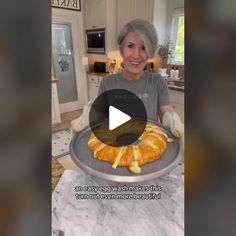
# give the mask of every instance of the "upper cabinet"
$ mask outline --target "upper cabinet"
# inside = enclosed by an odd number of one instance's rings
[[[134,19],[139,18],[144,19],[154,24],[158,34],[159,43],[162,44],[166,38],[167,33],[167,15],[168,5],[169,1],[163,0],[84,0],[84,10],[85,30],[105,28],[105,38],[106,56],[110,52],[118,49],[117,41],[117,37],[120,31],[125,24],[130,21]]]
[[[117,0],[117,32],[119,33],[122,27],[128,22],[136,18],[139,18],[147,20],[151,22],[153,21],[154,7],[154,0],[144,0],[146,1],[140,0]]]
[[[106,24],[106,0],[85,0],[85,23],[86,29],[92,29],[101,28],[105,28]]]
[[[157,31],[159,44],[163,44],[165,41],[170,30],[169,29],[170,27],[168,22],[169,6],[169,4],[173,1],[159,0],[117,0],[117,33],[118,35],[121,29],[125,24],[131,20],[138,18],[144,19],[152,23],[155,27]]]

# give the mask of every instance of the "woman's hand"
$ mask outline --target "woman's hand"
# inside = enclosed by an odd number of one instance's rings
[[[87,126],[89,125],[89,113],[92,103],[90,100],[84,107],[83,110],[82,114],[77,118],[71,121],[71,134],[78,132],[79,132]]]
[[[171,106],[170,105],[169,110],[167,106],[165,106],[165,108],[161,110],[162,114],[163,114],[162,123],[164,125],[170,128],[170,129],[174,136],[181,138],[183,136],[184,132],[184,127],[183,123],[182,123],[180,118],[176,112],[175,112]],[[164,110],[166,112],[163,112]]]

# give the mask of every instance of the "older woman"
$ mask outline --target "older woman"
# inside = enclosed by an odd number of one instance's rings
[[[154,74],[144,69],[147,63],[148,59],[154,57],[156,53],[158,43],[156,30],[152,24],[142,19],[135,19],[126,24],[122,29],[118,37],[118,42],[121,55],[123,59],[124,68],[123,72],[108,76],[101,81],[98,95],[100,95],[107,91],[114,89],[124,89],[133,93],[141,99],[144,105],[149,120],[157,121],[159,117],[163,124],[169,127],[175,136],[180,137],[183,135],[183,126],[178,115],[174,112],[170,103],[168,88],[166,83],[162,77],[158,74]],[[107,114],[99,114],[100,118],[104,118],[108,115]],[[80,125],[78,130],[81,130],[84,125]],[[79,118],[82,119],[83,115]]]
[[[118,42],[121,56],[123,57],[124,71],[114,75],[109,76],[103,80],[100,86],[99,94],[111,89],[122,88],[130,91],[137,95],[144,103],[147,113],[148,118],[152,120],[158,120],[158,114],[162,120],[165,111],[171,111],[172,107],[170,103],[169,95],[167,85],[163,78],[157,74],[153,74],[144,69],[147,63],[148,59],[154,57],[156,53],[158,44],[156,31],[153,25],[145,20],[135,19],[124,26],[118,37]]]
[[[118,37],[118,41],[120,53],[123,59],[124,71],[107,77],[102,80],[99,91],[99,94],[112,89],[125,89],[137,95],[142,101],[146,109],[148,119],[158,121],[158,115],[161,121],[165,113],[165,125],[169,126],[173,123],[171,119],[175,119],[176,123],[180,123],[179,117],[175,113],[173,117],[172,107],[170,104],[169,94],[167,85],[163,78],[158,74],[151,74],[148,70],[144,70],[145,67],[149,58],[153,58],[156,54],[158,41],[156,30],[152,24],[142,19],[135,19],[126,24],[122,29]],[[177,136],[181,136],[183,132],[178,130],[178,132],[172,132]]]

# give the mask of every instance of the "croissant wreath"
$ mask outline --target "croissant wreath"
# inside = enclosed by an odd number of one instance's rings
[[[88,141],[88,147],[94,152],[94,157],[104,161],[110,162],[112,164],[112,168],[116,169],[118,167],[123,166],[127,166],[129,170],[133,173],[140,173],[142,170],[141,166],[147,163],[151,162],[160,158],[166,149],[167,147],[168,136],[156,125],[152,123],[148,122],[145,128],[143,133],[140,137],[138,143],[122,147],[115,147],[107,145],[103,143],[92,133]],[[116,139],[128,129],[124,124],[124,129],[119,131],[121,133],[115,133],[113,137],[108,137],[111,139]],[[100,131],[102,136],[103,129],[101,127]],[[139,125],[136,122],[137,130]]]

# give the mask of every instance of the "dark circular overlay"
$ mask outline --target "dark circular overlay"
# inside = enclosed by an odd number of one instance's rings
[[[121,89],[113,89],[103,93],[96,98],[91,107],[89,114],[89,121],[90,127],[95,136],[103,143],[111,146],[120,147],[129,145],[133,143],[138,142],[139,137],[142,135],[144,130],[146,126],[147,119],[147,115],[145,107],[143,103],[140,98],[133,93],[127,90]],[[112,106],[131,117],[131,119],[120,126],[112,130],[109,130],[109,107]]]

